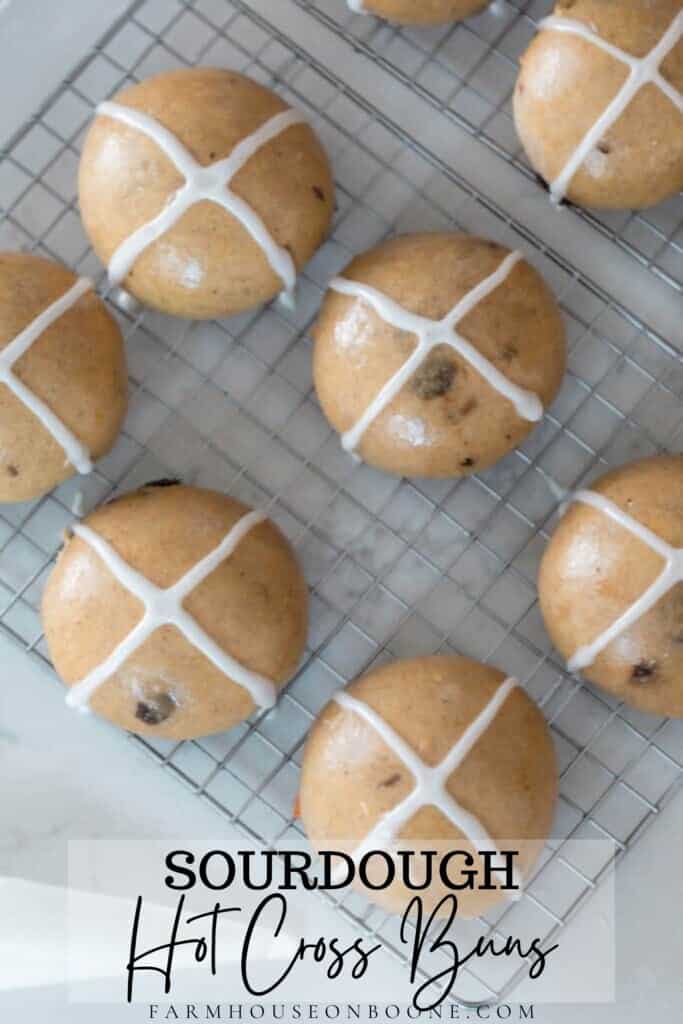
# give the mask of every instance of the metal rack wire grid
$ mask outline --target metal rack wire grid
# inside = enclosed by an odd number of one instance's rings
[[[0,620],[4,632],[37,658],[49,661],[38,618],[41,591],[79,495],[86,512],[114,493],[169,474],[267,508],[298,550],[311,589],[312,621],[307,657],[276,708],[223,735],[180,744],[135,740],[165,768],[249,836],[269,846],[302,833],[293,813],[302,745],[312,720],[336,689],[371,666],[398,657],[453,650],[493,663],[520,678],[551,724],[561,771],[561,791],[553,835],[522,900],[464,927],[484,936],[509,930],[551,939],[664,806],[683,777],[683,724],[640,714],[567,674],[542,627],[535,591],[536,570],[558,506],[559,494],[628,459],[678,447],[683,439],[683,367],[676,351],[532,233],[518,216],[491,203],[465,178],[386,119],[371,100],[340,81],[334,69],[305,50],[301,24],[285,32],[269,21],[271,5],[253,0],[137,0],[7,147],[0,163],[0,247],[32,249],[96,277],[105,291],[102,269],[88,246],[77,212],[76,181],[79,146],[95,105],[124,85],[165,69],[204,62],[238,69],[269,85],[309,115],[334,160],[339,205],[332,236],[302,275],[294,313],[275,305],[222,323],[189,323],[133,308],[119,292],[107,298],[125,333],[131,378],[129,415],[121,439],[90,477],[70,481],[39,501],[0,510]],[[558,294],[569,330],[569,370],[559,398],[523,446],[486,474],[457,481],[397,480],[350,461],[323,417],[312,390],[309,332],[327,281],[357,252],[396,232],[453,227],[475,232],[524,251]],[[507,4],[497,34],[484,34],[481,19],[424,36],[349,17],[341,0],[291,1],[310,25],[324,18],[397,68],[412,52],[415,84],[455,110],[484,89],[482,74],[488,62],[511,68],[544,3]],[[463,971],[457,997],[472,1003],[501,999],[511,992],[526,968],[498,962]],[[681,284],[669,258],[680,251],[680,227],[668,233],[661,224],[669,214],[658,211],[624,220],[650,232],[651,248],[639,251],[651,270]],[[339,900],[340,911],[401,959],[393,921],[350,893]],[[476,130],[496,140],[491,160],[520,159],[512,143],[501,142],[510,75]],[[608,838],[610,855],[587,862],[585,838]],[[624,229],[614,242],[638,248]]]

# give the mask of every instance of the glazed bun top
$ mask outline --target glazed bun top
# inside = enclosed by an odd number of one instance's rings
[[[294,552],[273,522],[226,495],[170,481],[148,486],[99,507],[74,528],[44,589],[42,610],[45,633],[56,670],[69,688],[68,703],[77,708],[89,708],[124,728],[165,738],[186,739],[231,728],[259,707],[269,707],[298,664],[307,636],[307,589]]]
[[[518,872],[525,877],[551,827],[557,786],[557,773],[553,744],[543,716],[518,683],[497,670],[464,657],[442,655],[390,662],[368,673],[335,695],[309,732],[303,760],[299,806],[306,832],[316,849],[338,848],[350,852],[357,861],[365,851],[421,848],[434,843],[442,853],[449,848],[495,851],[511,840],[519,852]],[[403,910],[408,900],[404,891],[374,893],[372,898],[393,910]],[[460,908],[467,915],[481,910],[488,900],[484,893],[459,894]]]
[[[342,445],[375,467],[397,475],[439,477],[460,476],[490,467],[525,438],[558,393],[565,367],[564,327],[558,305],[541,277],[522,256],[494,242],[454,232],[406,235],[391,239],[355,258],[331,284],[315,328],[314,375],[317,394],[329,421],[342,436]]]
[[[161,74],[123,91],[101,107],[85,142],[80,171],[80,199],[85,228],[99,257],[108,265],[112,283],[122,284],[143,302],[172,314],[197,319],[233,315],[270,299],[282,291],[292,291],[297,271],[308,261],[327,234],[334,206],[334,188],[326,155],[306,119],[263,85],[234,72],[215,68],[193,68]]]
[[[127,373],[123,339],[118,325],[94,291],[91,281],[78,277],[66,267],[30,253],[0,252],[0,367],[0,501],[19,502],[37,498],[77,472],[90,473],[96,460],[111,449],[122,425],[127,406]]]
[[[560,0],[553,16],[540,22],[540,31],[525,55],[514,96],[515,119],[522,142],[535,169],[547,181],[556,202],[566,198],[578,204],[601,208],[645,208],[683,190],[683,11],[678,0]]]
[[[539,581],[540,606],[550,635],[572,671],[581,671],[590,679],[644,711],[683,717],[683,456],[670,455],[639,460],[604,475],[575,496],[555,532],[542,560]]]

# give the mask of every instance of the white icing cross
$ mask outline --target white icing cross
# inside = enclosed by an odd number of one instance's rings
[[[414,333],[418,339],[417,347],[403,365],[383,387],[354,427],[342,436],[342,446],[351,453],[356,450],[368,428],[393,400],[435,347],[441,344],[447,344],[472,366],[497,391],[512,402],[518,414],[527,421],[536,422],[543,417],[543,405],[537,395],[516,385],[505,376],[468,341],[456,331],[457,325],[508,278],[514,267],[524,258],[520,252],[513,252],[507,256],[498,269],[463,297],[440,322],[410,312],[385,294],[370,286],[341,277],[332,280],[330,288],[342,294],[363,299],[389,324],[403,331]]]
[[[228,187],[234,177],[261,148],[293,126],[307,123],[302,114],[290,109],[273,117],[252,134],[236,145],[229,157],[208,166],[201,165],[175,135],[149,115],[113,102],[104,102],[98,106],[97,113],[120,122],[153,140],[171,161],[185,179],[185,183],[171,198],[168,204],[156,218],[142,226],[120,245],[110,260],[108,271],[112,286],[120,286],[144,251],[172,228],[190,208],[203,200],[218,204],[238,220],[264,253],[272,269],[282,281],[286,295],[291,296],[295,288],[297,272],[292,256],[286,249],[278,245],[256,211]]]
[[[90,280],[81,277],[69,291],[45,310],[0,352],[0,383],[5,384],[41,423],[63,450],[69,463],[81,474],[91,473],[93,466],[89,451],[51,409],[22,382],[14,371],[14,365],[49,328],[78,302],[83,295],[94,287]]]
[[[172,624],[201,653],[228,677],[249,692],[257,706],[265,708],[275,705],[277,690],[272,682],[245,668],[221,648],[183,607],[184,600],[216,569],[233,553],[243,538],[255,527],[267,519],[263,512],[253,511],[241,518],[229,532],[221,543],[168,589],[161,589],[124,561],[121,557],[99,534],[82,524],[73,525],[73,533],[89,545],[110,570],[119,583],[144,605],[145,611],[141,620],[104,661],[70,689],[66,699],[70,706],[85,709],[94,692],[123,665],[126,660],[160,627]]]
[[[580,502],[599,510],[631,533],[661,556],[665,563],[661,573],[653,583],[616,621],[591,643],[580,648],[567,663],[568,671],[575,672],[590,666],[607,646],[654,607],[658,601],[676,585],[683,582],[683,548],[675,548],[664,541],[643,524],[626,513],[604,495],[588,490],[582,490],[572,495],[569,502]]]
[[[332,699],[344,709],[361,717],[375,730],[383,741],[407,768],[415,779],[415,787],[407,797],[384,815],[352,854],[354,861],[358,861],[367,853],[378,848],[392,849],[401,831],[422,807],[434,806],[480,851],[487,851],[499,858],[500,854],[493,840],[479,820],[456,801],[447,790],[448,781],[462,763],[495,718],[509,695],[519,685],[516,679],[509,678],[502,683],[486,706],[469,725],[440,764],[433,767],[427,765],[384,719],[365,703],[354,698],[345,692],[336,693]],[[519,885],[519,878],[515,876],[515,884]]]
[[[594,44],[629,68],[629,75],[621,89],[579,144],[556,179],[549,186],[552,200],[556,203],[562,202],[575,174],[599,142],[622,115],[640,90],[647,84],[655,84],[683,114],[683,95],[662,76],[660,69],[661,65],[683,36],[683,11],[674,18],[671,25],[656,46],[644,58],[637,58],[606,41],[582,23],[573,19],[556,16],[551,16],[542,20],[538,29],[559,31],[577,35]]]

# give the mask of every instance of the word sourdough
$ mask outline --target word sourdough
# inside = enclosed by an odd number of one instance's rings
[[[252,134],[241,141],[227,158],[207,166],[200,165],[177,137],[149,115],[112,102],[104,102],[98,106],[97,113],[118,121],[152,139],[171,161],[185,179],[185,183],[174,195],[169,203],[155,219],[144,225],[119,246],[110,261],[108,271],[111,284],[118,286],[125,280],[135,263],[148,247],[173,228],[190,208],[202,201],[209,201],[222,207],[237,219],[262,250],[275,274],[281,279],[286,294],[292,296],[296,282],[296,268],[290,252],[277,244],[261,218],[251,206],[229,189],[229,185],[236,175],[255,154],[267,144],[293,126],[307,123],[301,113],[290,109],[273,117]]]
[[[73,527],[74,534],[84,540],[102,560],[121,584],[144,605],[145,613],[138,625],[121,641],[107,659],[70,689],[66,702],[73,707],[86,708],[93,693],[124,664],[127,659],[161,626],[171,625],[178,629],[187,640],[222,672],[249,692],[257,706],[264,708],[273,706],[276,699],[276,688],[272,682],[246,669],[220,647],[183,607],[183,601],[225,560],[233,553],[243,538],[255,527],[267,519],[263,512],[254,511],[241,518],[218,546],[168,589],[161,589],[128,564],[100,535],[86,526],[78,524]]]
[[[363,299],[391,326],[417,335],[418,343],[414,351],[399,370],[383,387],[355,426],[342,436],[342,445],[349,453],[356,450],[368,428],[393,400],[435,347],[441,344],[449,345],[464,359],[497,391],[512,402],[519,415],[530,422],[536,422],[543,417],[543,405],[538,396],[516,385],[507,378],[468,341],[456,332],[456,326],[487,297],[507,280],[513,269],[524,258],[520,252],[514,252],[506,257],[499,269],[464,296],[441,321],[432,320],[410,312],[389,297],[373,287],[340,277],[333,279],[329,287],[341,294]]]
[[[14,365],[49,328],[78,302],[93,286],[90,280],[84,278],[78,280],[68,292],[45,310],[0,352],[0,379],[41,423],[63,450],[69,463],[82,474],[91,473],[93,466],[89,451],[51,409],[21,381],[14,371]]]
[[[671,25],[659,42],[644,58],[637,58],[606,41],[581,22],[568,18],[553,16],[543,19],[538,26],[542,30],[550,30],[574,34],[592,43],[628,67],[629,75],[621,89],[593,126],[586,134],[568,160],[560,174],[549,186],[551,198],[558,204],[564,199],[575,174],[595,147],[622,115],[640,90],[647,84],[655,84],[683,114],[683,95],[661,75],[660,66],[683,36],[683,11],[674,18]]]
[[[579,649],[567,663],[569,672],[575,672],[590,666],[605,648],[654,607],[658,601],[683,579],[683,548],[673,548],[641,523],[623,511],[607,497],[596,492],[582,490],[572,495],[569,502],[578,502],[589,505],[606,515],[651,548],[664,559],[664,567],[655,581],[616,621],[591,643]]]
[[[379,848],[393,849],[400,832],[414,815],[423,807],[434,806],[479,850],[500,859],[500,854],[493,840],[479,820],[456,801],[447,790],[448,781],[496,717],[510,693],[519,685],[517,680],[510,678],[504,681],[484,708],[469,725],[441,763],[434,767],[428,766],[382,717],[366,704],[343,692],[334,695],[333,700],[345,710],[361,717],[375,730],[386,745],[401,761],[414,777],[415,787],[407,797],[384,815],[354,851],[352,857],[356,863],[368,853]],[[519,887],[519,879],[515,878],[515,885]]]

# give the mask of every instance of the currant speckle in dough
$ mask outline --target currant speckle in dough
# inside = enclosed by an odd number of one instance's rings
[[[494,243],[456,233],[401,235],[356,258],[330,285],[315,329],[314,376],[318,397],[329,422],[341,434],[343,446],[377,468],[398,475],[434,477],[461,476],[488,468],[521,442],[534,427],[559,390],[565,367],[564,327],[557,304],[541,278],[521,256]]]
[[[307,633],[307,589],[292,548],[270,520],[222,494],[163,481],[164,486],[149,486],[100,507],[74,528],[47,583],[43,601],[43,623],[54,667],[69,688],[67,700],[74,707],[88,708],[130,731],[172,739],[186,739],[229,729],[260,707],[270,706],[299,663]]]
[[[29,253],[0,252],[0,501],[17,503],[41,496],[77,472],[90,473],[94,462],[112,448],[121,428],[127,406],[127,374],[123,341],[119,327],[96,295],[90,281],[79,279],[65,267]]]
[[[348,0],[349,7],[356,13],[372,14],[394,22],[410,25],[433,25],[459,21],[466,18],[488,6],[491,0]]]
[[[575,0],[559,0],[553,16],[540,22],[540,31],[525,54],[514,95],[514,113],[517,130],[532,165],[550,187],[552,198],[594,208],[635,209],[650,207],[683,190],[683,12],[679,0]]]
[[[472,852],[480,868],[477,851],[518,850],[517,879],[523,885],[550,830],[557,790],[557,771],[553,746],[543,715],[516,682],[497,670],[462,657],[436,656],[389,663],[351,684],[326,706],[309,734],[303,758],[299,807],[306,832],[316,850],[341,849],[358,859],[370,849],[424,850],[436,848],[441,855],[453,849]],[[485,892],[475,889],[458,892],[459,913],[466,918],[478,914],[505,896],[499,889]],[[403,912],[413,894],[399,881],[384,891],[365,894],[391,912]],[[438,881],[421,894],[428,908],[434,907],[445,892]]]
[[[683,481],[683,457],[671,455],[643,459],[606,474],[574,497],[545,551],[539,575],[539,599],[546,626],[555,645],[574,671],[581,671],[587,678],[643,711],[683,718]]]
[[[162,74],[123,91],[100,107],[84,146],[79,179],[80,204],[86,230],[98,255],[107,264],[112,284],[122,285],[140,301],[171,314],[199,320],[237,314],[274,298],[280,292],[292,293],[297,273],[316,252],[328,232],[334,207],[334,188],[327,156],[304,117],[263,86],[235,72],[213,68],[193,68]]]

